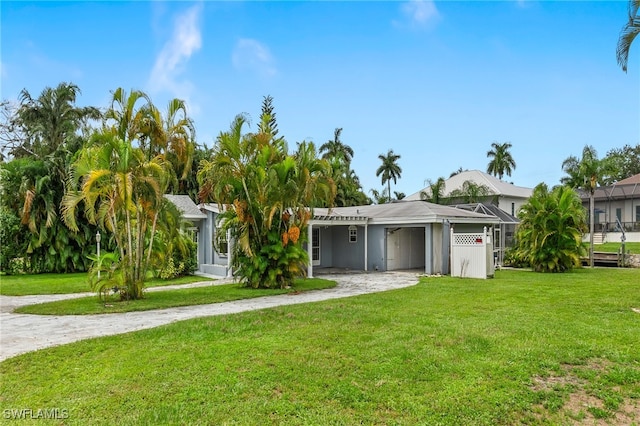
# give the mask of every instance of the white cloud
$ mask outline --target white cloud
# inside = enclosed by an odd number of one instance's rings
[[[401,5],[401,12],[404,18],[402,22],[394,21],[394,24],[398,26],[421,27],[425,27],[434,23],[440,19],[440,15],[433,0],[411,0]]]
[[[250,39],[239,39],[235,46],[232,55],[232,62],[235,68],[239,70],[245,70],[257,72],[261,77],[271,77],[277,74],[277,70],[274,64],[274,59],[267,46],[264,45],[256,40]]]
[[[172,38],[167,41],[158,55],[151,73],[148,84],[152,92],[169,92],[173,96],[184,100],[188,103],[189,97],[193,89],[193,85],[188,79],[180,78],[186,67],[187,62],[193,54],[201,48],[202,42],[200,27],[200,15],[202,11],[202,4],[197,4],[176,17]]]

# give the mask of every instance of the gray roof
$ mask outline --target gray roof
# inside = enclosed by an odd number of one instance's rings
[[[483,185],[487,187],[491,195],[507,196],[512,197],[526,199],[530,197],[533,190],[529,188],[517,186],[499,179],[493,176],[478,170],[471,170],[459,173],[451,177],[445,181],[444,197],[448,197],[451,192],[458,189],[462,189],[463,185],[465,181],[471,181],[479,185]],[[426,187],[421,190],[405,198],[405,200],[421,200],[421,192],[431,193],[429,187]]]
[[[509,214],[498,207],[492,204],[482,203],[471,203],[469,204],[463,204],[455,205],[455,207],[485,214],[490,215],[496,216],[503,223],[519,223],[519,220],[515,217]]]
[[[487,215],[453,207],[435,204],[422,201],[404,201],[392,203],[347,207],[336,207],[331,209],[319,208],[314,209],[314,221],[341,221],[364,222],[374,224],[430,223],[440,222],[447,220],[452,223],[497,223],[498,219],[494,216]]]
[[[206,214],[202,213],[198,207],[188,195],[179,195],[165,194],[164,196],[178,208],[182,214],[183,218],[189,220],[205,219],[207,217]]]

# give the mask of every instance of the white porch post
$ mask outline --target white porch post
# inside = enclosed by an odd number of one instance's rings
[[[310,222],[308,225],[308,241],[307,245],[308,259],[308,266],[307,277],[309,278],[313,278],[313,238],[312,225]]]
[[[366,272],[368,269],[368,226],[365,222],[364,229],[364,271]]]
[[[232,248],[233,242],[231,238],[231,230],[229,229],[228,228],[226,236],[227,242],[227,278],[232,278],[233,276],[232,263]]]

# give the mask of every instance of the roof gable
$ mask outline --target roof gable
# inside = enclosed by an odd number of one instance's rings
[[[200,210],[190,197],[187,195],[181,195],[165,194],[164,197],[176,206],[181,213],[184,219],[193,220],[206,218],[206,215],[200,211]]]
[[[517,186],[501,180],[491,175],[478,170],[472,170],[459,173],[445,180],[444,197],[448,197],[453,191],[462,189],[464,182],[471,181],[479,185],[483,185],[488,188],[490,195],[506,196],[510,197],[526,199],[530,197],[533,191],[531,188]],[[430,189],[428,186],[404,199],[409,200],[421,200],[421,192],[430,193]]]

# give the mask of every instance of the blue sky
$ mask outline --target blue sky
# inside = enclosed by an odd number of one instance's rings
[[[185,99],[196,125],[198,142],[211,146],[219,132],[227,130],[235,114],[249,113],[255,130],[263,96],[272,95],[279,128],[293,149],[298,141],[313,140],[318,146],[332,138],[335,127],[343,127],[342,141],[355,149],[353,166],[366,191],[383,188],[375,172],[381,161],[377,157],[391,149],[401,157],[402,178],[391,189],[411,194],[421,189],[427,179],[447,178],[457,168],[486,170],[491,142],[510,142],[517,166],[509,181],[530,188],[541,182],[556,185],[562,175],[561,162],[570,155],[579,155],[585,144],[593,145],[602,157],[611,149],[640,143],[640,41],[632,46],[628,74],[621,71],[614,56],[618,35],[627,17],[627,1],[580,2],[528,1],[454,1],[236,2],[1,2],[0,88],[2,99],[15,99],[24,87],[35,97],[46,87],[70,80],[81,88],[80,104],[107,108],[110,92],[119,87],[145,90],[162,109],[172,97]]]

